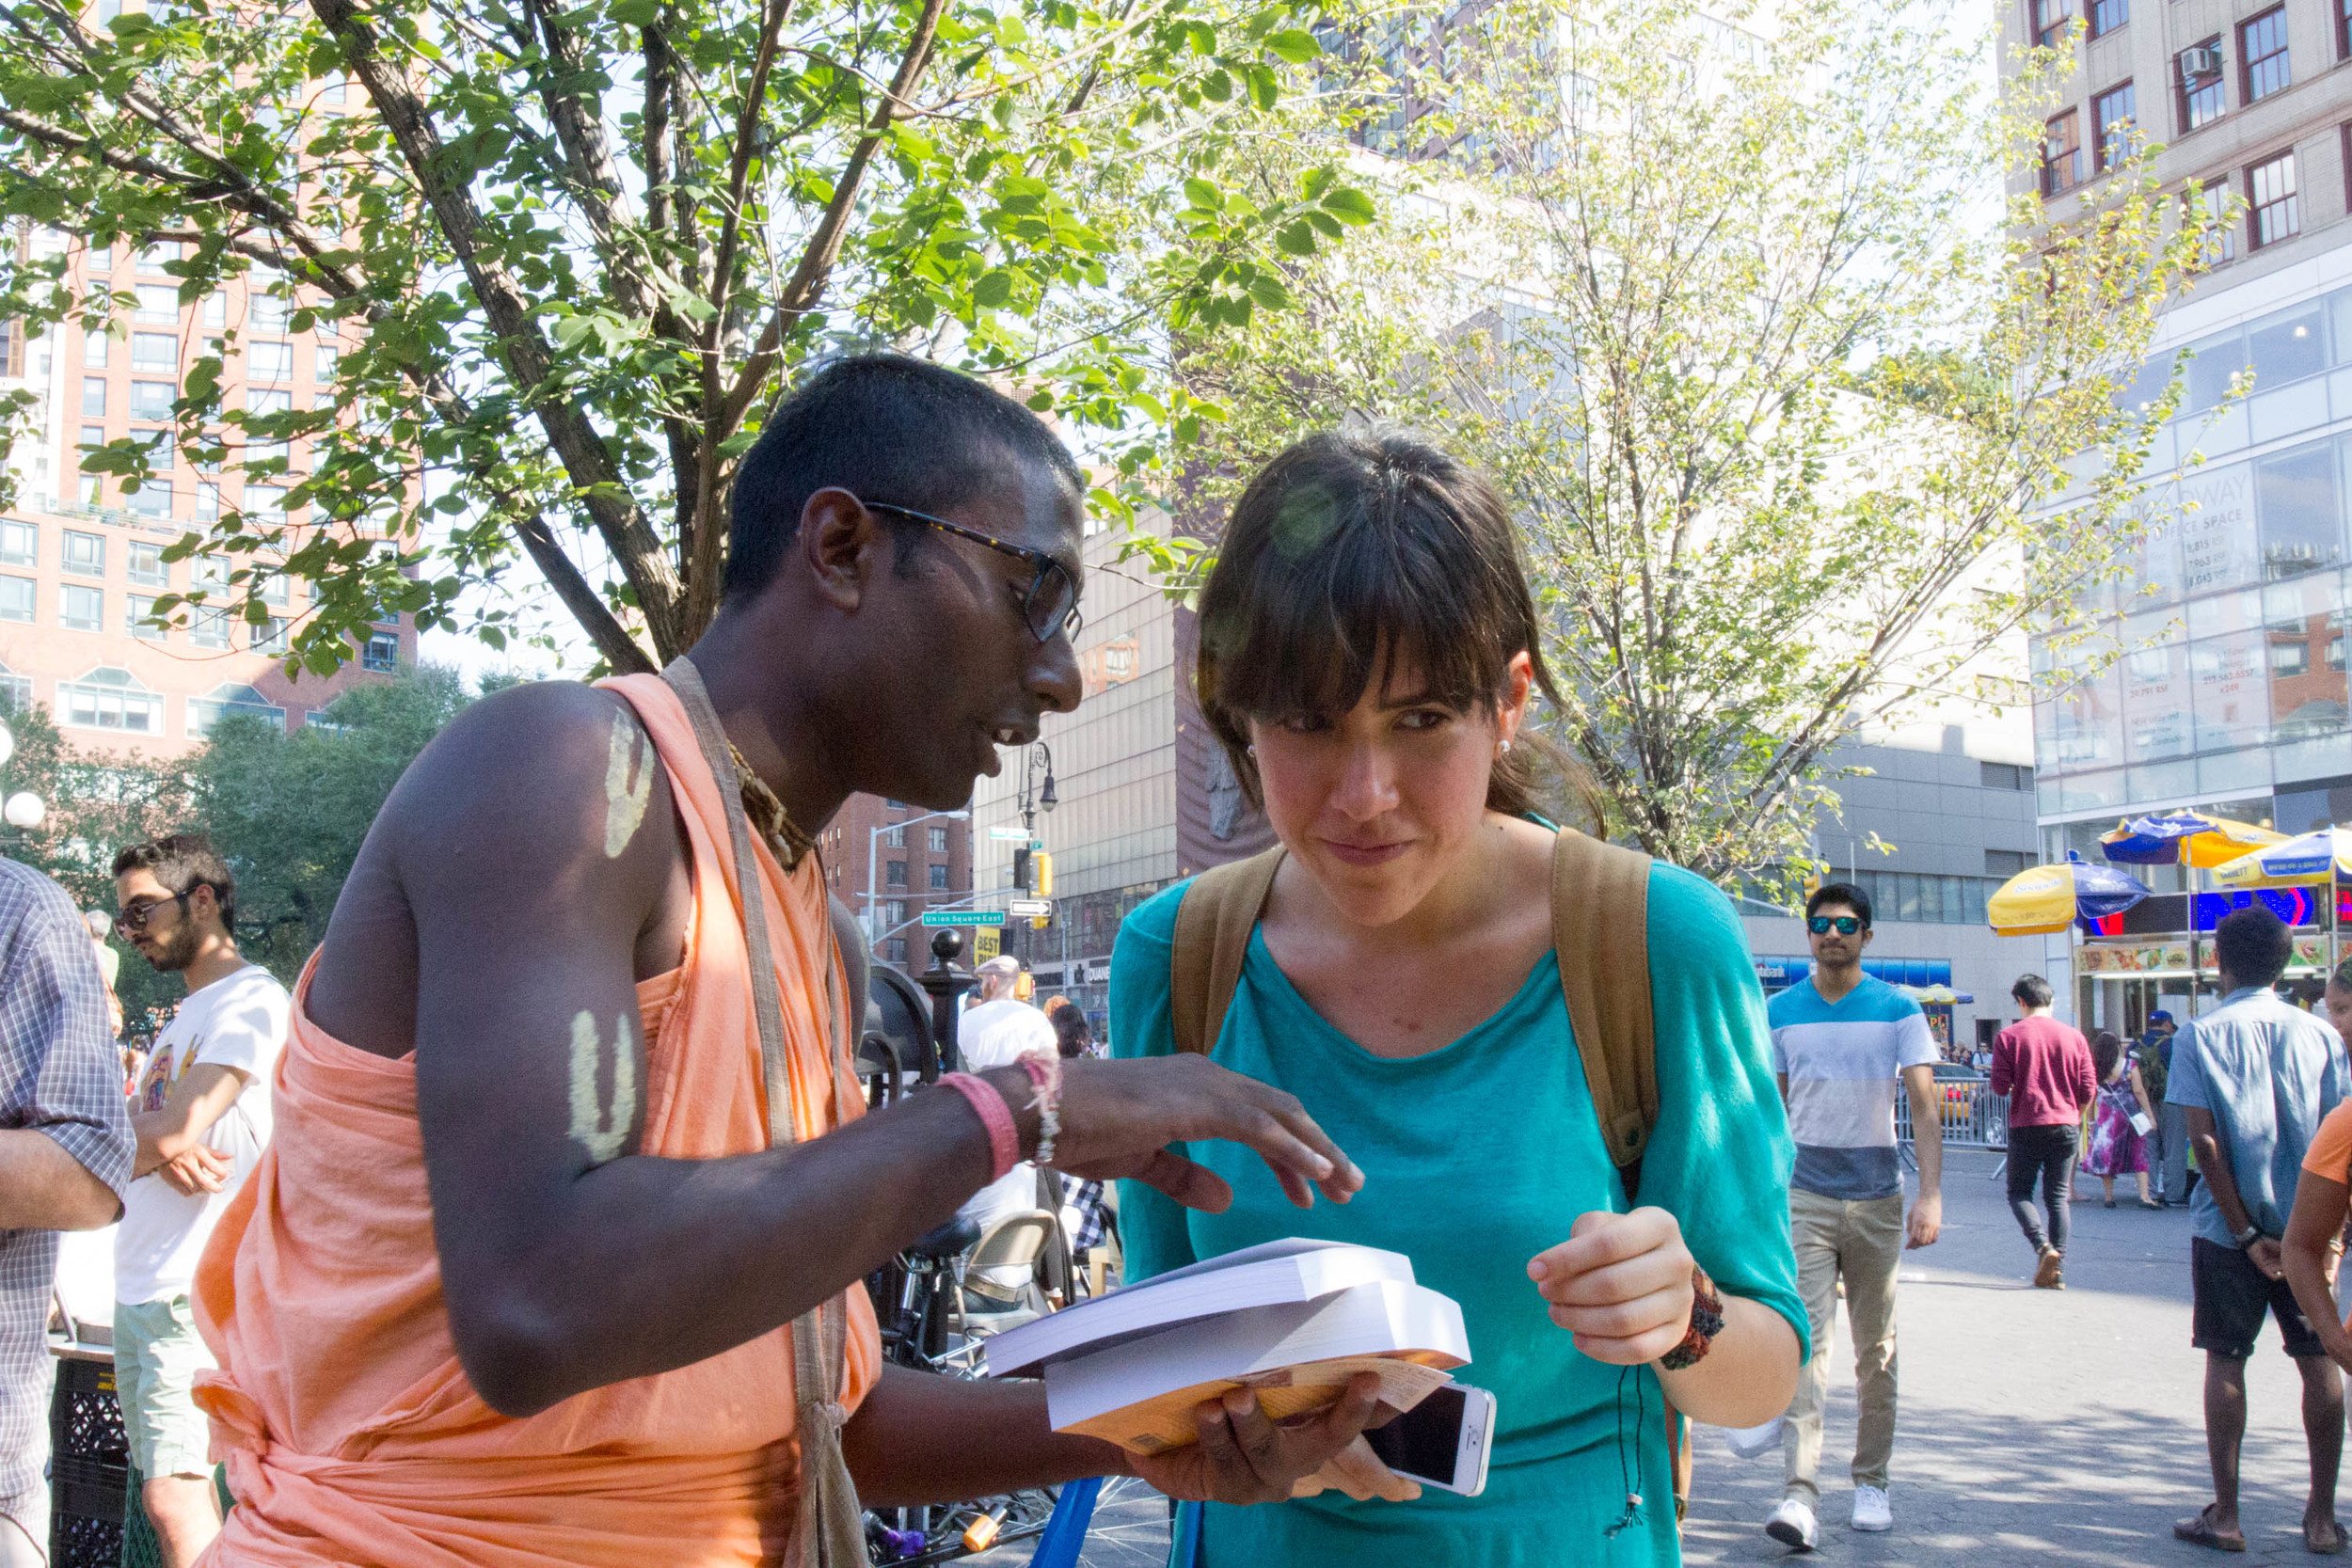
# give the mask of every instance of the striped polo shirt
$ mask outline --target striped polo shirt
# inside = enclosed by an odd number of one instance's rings
[[[1936,1062],[1939,1055],[1919,1004],[1888,983],[1867,975],[1835,1006],[1823,1000],[1809,977],[1770,998],[1768,1008],[1774,1070],[1786,1076],[1788,1122],[1797,1151],[1791,1186],[1844,1201],[1882,1198],[1900,1194],[1894,1116],[1901,1069]]]

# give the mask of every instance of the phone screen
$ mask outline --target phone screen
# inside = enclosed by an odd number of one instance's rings
[[[1446,1487],[1454,1484],[1468,1394],[1463,1386],[1449,1383],[1431,1392],[1411,1410],[1382,1426],[1363,1433],[1375,1455],[1393,1471]]]

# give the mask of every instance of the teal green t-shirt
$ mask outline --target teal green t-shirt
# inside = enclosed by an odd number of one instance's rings
[[[1210,1505],[1202,1525],[1204,1568],[1346,1563],[1352,1568],[1501,1568],[1569,1562],[1629,1567],[1679,1562],[1660,1388],[1651,1368],[1632,1372],[1587,1359],[1549,1318],[1525,1265],[1565,1239],[1579,1213],[1629,1206],[1601,1140],[1550,952],[1499,1011],[1446,1048],[1403,1060],[1375,1056],[1343,1036],[1304,1001],[1256,934],[1213,1054],[1220,1065],[1290,1091],[1365,1171],[1366,1185],[1351,1203],[1295,1210],[1254,1154],[1230,1142],[1193,1144],[1186,1151],[1232,1183],[1236,1200],[1222,1215],[1190,1212],[1141,1183],[1122,1183],[1120,1219],[1130,1281],[1265,1240],[1300,1235],[1375,1245],[1408,1254],[1419,1280],[1460,1303],[1474,1360],[1456,1376],[1497,1396],[1497,1433],[1486,1493],[1470,1499],[1428,1487],[1414,1503],[1354,1502],[1340,1493],[1248,1509]],[[1769,1059],[1764,1006],[1743,932],[1726,898],[1695,876],[1661,864],[1650,875],[1647,927],[1661,1114],[1641,1168],[1640,1200],[1676,1213],[1691,1251],[1724,1291],[1764,1302],[1806,1339],[1787,1222],[1792,1148]],[[1182,884],[1134,911],[1115,944],[1109,996],[1116,1055],[1170,1054],[1170,947]],[[1646,1499],[1636,1523],[1611,1538],[1629,1488]]]

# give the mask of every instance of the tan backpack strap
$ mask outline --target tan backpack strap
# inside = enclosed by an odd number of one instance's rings
[[[1284,852],[1279,846],[1248,859],[1215,867],[1198,877],[1186,890],[1179,904],[1171,955],[1171,1024],[1178,1052],[1207,1054],[1214,1047],[1246,960],[1249,940],[1263,909]]]
[[[1613,1164],[1623,1169],[1640,1161],[1660,1112],[1646,935],[1646,898],[1651,857],[1564,828],[1556,838],[1551,882],[1553,933],[1563,991],[1593,1101]]]

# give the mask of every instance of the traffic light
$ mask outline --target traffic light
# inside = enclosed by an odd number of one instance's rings
[[[1031,891],[1032,865],[1032,853],[1026,847],[1014,849],[1012,862],[1013,884],[1015,890],[1025,895]]]
[[[1042,898],[1053,897],[1053,862],[1050,852],[1040,850],[1030,856],[1034,879],[1034,895]]]

